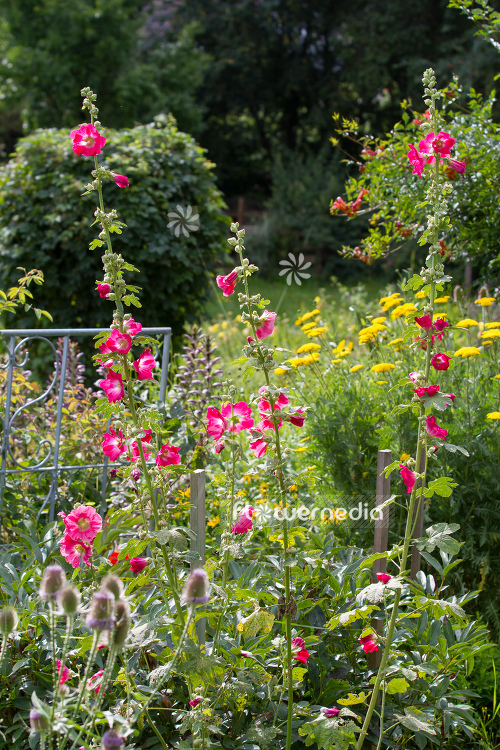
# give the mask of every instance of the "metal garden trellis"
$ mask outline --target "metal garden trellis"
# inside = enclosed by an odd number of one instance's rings
[[[48,473],[52,475],[50,487],[37,517],[39,517],[49,502],[49,522],[54,520],[60,473],[91,469],[102,469],[101,482],[101,511],[105,511],[105,502],[108,474],[108,458],[97,464],[70,464],[60,465],[59,460],[59,447],[63,417],[64,388],[67,369],[69,342],[79,337],[95,336],[108,329],[81,328],[83,329],[5,329],[0,332],[7,344],[7,360],[0,368],[7,369],[7,374],[1,455],[0,476],[0,508],[3,507],[7,475],[29,473],[37,474]],[[15,430],[15,421],[20,414],[35,404],[44,404],[59,378],[59,391],[57,397],[56,426],[53,444],[45,438],[39,444],[37,453],[44,445],[49,451],[36,465],[28,466],[22,464],[13,455],[11,449],[11,438]],[[47,342],[54,352],[55,369],[52,380],[42,394],[15,409],[12,414],[12,388],[15,368],[24,368],[29,359],[29,353],[25,348],[28,341],[37,339]],[[153,336],[158,335],[163,336],[163,344],[158,343],[156,355],[159,359],[160,348],[162,349],[159,400],[161,406],[165,401],[170,352],[171,327],[152,327],[142,329],[142,334]],[[59,364],[56,348],[51,340],[63,337],[63,347],[61,361]],[[9,461],[14,463],[15,468],[8,468]],[[19,363],[16,358],[21,353],[22,359]],[[16,338],[20,340],[16,345]]]

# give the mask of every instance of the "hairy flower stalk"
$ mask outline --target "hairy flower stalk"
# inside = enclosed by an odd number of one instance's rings
[[[439,253],[439,233],[446,221],[447,202],[445,197],[450,188],[446,185],[440,188],[440,180],[439,167],[441,155],[438,146],[430,160],[424,159],[423,168],[425,163],[433,163],[430,186],[427,192],[427,198],[432,207],[432,212],[429,216],[427,228],[422,237],[421,242],[429,241],[430,246],[425,267],[421,270],[420,279],[414,285],[415,277],[408,282],[406,289],[417,289],[423,282],[428,288],[429,300],[424,309],[424,313],[432,322],[437,285],[450,280],[444,273]],[[415,466],[420,475],[420,480],[413,483],[409,500],[403,548],[400,563],[400,574],[404,574],[407,568],[410,546],[417,520],[417,500],[423,499],[427,469],[428,434],[426,428],[425,407],[424,400],[420,398]],[[401,596],[401,589],[397,589],[395,593],[393,607],[386,634],[384,647],[379,668],[368,708],[356,746],[356,750],[361,750],[369,728],[384,678],[398,616],[399,603]],[[426,127],[433,130],[425,140],[435,133],[439,136],[446,135],[439,132],[436,101],[440,95],[436,89],[436,81],[433,70],[429,69],[424,74],[423,78],[425,103],[429,108],[432,124]],[[428,327],[424,334],[427,341],[424,373],[418,385],[425,388],[429,386],[431,365],[438,355],[432,357],[433,327]],[[383,707],[380,716],[382,735],[383,729]],[[442,367],[439,362],[435,370],[447,369],[447,365]],[[414,155],[411,150],[409,157],[411,162]],[[419,400],[417,394],[414,399]],[[424,462],[422,471],[422,458]]]

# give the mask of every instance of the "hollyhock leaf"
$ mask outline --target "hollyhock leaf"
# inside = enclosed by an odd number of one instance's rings
[[[256,373],[256,368],[253,366],[249,366],[251,367],[246,368],[243,374],[242,378],[242,382],[244,382],[249,378],[254,375],[255,371]]]
[[[405,678],[393,678],[388,682],[386,690],[387,694],[391,694],[404,693],[408,690],[409,684]]]
[[[161,544],[171,544],[174,549],[181,551],[187,550],[188,543],[185,534],[189,530],[185,529],[182,529],[183,533],[178,529],[166,529],[151,533],[151,535]]]
[[[344,627],[361,618],[368,618],[374,611],[378,611],[381,609],[374,605],[365,605],[365,606],[336,615],[327,623],[326,627],[329,629],[333,629],[338,625],[344,626]]]
[[[418,290],[423,283],[424,283],[420,275],[415,275],[410,279],[408,280],[404,287],[404,291],[409,290]]]
[[[307,674],[308,670],[307,668],[299,667],[294,667],[292,670],[292,677],[293,681],[302,682],[304,678],[304,675]]]
[[[438,523],[426,529],[427,538],[423,537],[417,540],[416,545],[419,550],[424,550],[431,553],[436,547],[448,554],[457,554],[463,544],[449,536],[461,528],[458,524],[454,524]]]
[[[466,449],[461,446],[459,446],[449,443],[445,443],[444,442],[442,447],[452,453],[459,452],[464,455],[464,456],[469,457],[469,453]]]
[[[337,703],[344,706],[355,705],[364,703],[371,694],[371,692],[367,693],[362,692],[358,695],[349,693],[347,698],[338,699]]]
[[[265,634],[271,632],[274,623],[275,617],[274,615],[265,611],[258,607],[254,612],[240,621],[237,626],[237,630],[246,638],[255,637],[260,632]]]
[[[439,477],[438,479],[430,481],[428,485],[428,489],[442,497],[447,497],[451,496],[454,487],[458,486],[458,484],[448,477]]]
[[[337,718],[326,718],[322,713],[318,718],[313,721],[304,724],[297,730],[304,739],[305,746],[309,746],[315,744],[321,749],[326,750],[348,750],[351,744],[355,744],[355,737],[354,730],[357,728],[353,721],[341,725]]]
[[[231,362],[230,365],[231,366],[243,364],[248,361],[249,358],[243,355],[239,357]]]
[[[357,601],[361,602],[365,600],[375,604],[380,602],[384,600],[385,586],[380,582],[369,585],[360,591],[357,597]]]
[[[396,717],[401,724],[406,728],[414,732],[422,731],[430,734],[435,735],[436,731],[432,725],[428,722],[427,715],[419,709],[412,707],[408,708],[405,708],[405,715],[395,714]]]

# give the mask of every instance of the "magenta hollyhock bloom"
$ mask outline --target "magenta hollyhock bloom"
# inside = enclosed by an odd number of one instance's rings
[[[255,331],[258,339],[261,340],[266,338],[271,335],[274,331],[275,321],[277,313],[273,312],[265,311],[263,315],[260,319],[259,323],[256,327]]]
[[[58,514],[63,520],[67,534],[76,542],[82,542],[86,544],[92,544],[97,534],[102,528],[102,519],[98,512],[90,505],[79,505],[67,515],[62,512]]]
[[[455,143],[455,139],[445,132],[440,132],[436,135],[431,131],[424,139],[419,142],[419,152],[427,154],[439,154],[441,158],[449,157],[452,148]]]
[[[106,138],[100,135],[94,126],[89,123],[84,123],[77,129],[71,131],[70,136],[73,141],[73,150],[76,155],[95,156],[101,154],[101,148],[106,144]]]
[[[454,403],[456,398],[456,395],[453,393],[445,393],[447,394],[443,394]]]
[[[86,565],[90,566],[91,552],[91,547],[81,542],[78,542],[74,540],[66,533],[60,543],[60,550],[62,555],[68,563],[72,565],[73,568],[78,568],[82,559]]]
[[[414,473],[408,467],[403,464],[399,465],[400,470],[400,474],[405,484],[406,490],[409,495],[414,487],[416,481],[416,477]]]
[[[417,150],[413,144],[412,144],[408,153],[408,158],[410,162],[413,166],[413,170],[412,174],[421,176],[426,162],[426,157],[422,156]]]
[[[104,356],[112,353],[112,351],[108,346],[107,341],[104,341],[99,347],[99,352]]]
[[[125,450],[124,437],[122,431],[115,432],[112,428],[109,433],[104,433],[104,439],[102,442],[102,448],[105,455],[108,456],[111,461],[115,461]]]
[[[207,433],[216,440],[219,440],[227,428],[227,420],[223,416],[219,410],[214,407],[209,407],[207,411],[207,418],[208,422],[207,427]]]
[[[274,411],[280,410],[289,404],[289,400],[287,396],[280,392],[275,400],[274,407]],[[264,397],[259,400],[258,407],[260,412],[270,412],[271,410],[270,402]],[[268,386],[262,386],[258,391],[260,395],[266,392]]]
[[[421,327],[425,330],[427,331],[431,330],[433,326],[431,316],[427,314],[426,315],[419,317],[415,317],[415,322]]]
[[[310,655],[305,647],[305,643],[303,639],[299,637],[291,638],[292,653],[294,660],[301,662],[302,664],[306,663]]]
[[[129,181],[127,177],[123,175],[121,175],[114,173],[113,175],[113,179],[116,185],[120,188],[125,188],[129,187]]]
[[[414,393],[416,393],[419,398],[422,398],[426,396],[432,397],[434,395],[439,391],[439,385],[434,384],[426,387],[417,387],[416,389],[412,389]]]
[[[432,358],[431,362],[432,366],[438,371],[447,370],[449,366],[450,357],[443,353],[438,353]]]
[[[156,365],[156,361],[154,357],[151,353],[151,349],[147,349],[141,354],[139,358],[132,363],[134,368],[136,371],[138,376],[138,380],[152,379],[152,372]]]
[[[258,437],[249,443],[250,447],[254,452],[254,455],[258,458],[262,457],[266,453],[267,449],[267,443],[262,437]]]
[[[391,575],[382,573],[376,573],[377,577],[379,581],[383,583],[384,585],[387,584],[392,577]]]
[[[449,323],[443,318],[438,318],[434,321],[433,325],[434,329],[439,332],[443,331],[443,329],[449,326]]]
[[[194,708],[202,701],[202,699],[201,697],[197,697],[195,698],[189,702],[189,705]]]
[[[124,327],[129,335],[133,337],[133,336],[137,335],[141,332],[142,328],[142,324],[137,322],[131,317],[130,319],[124,322]]]
[[[376,642],[375,635],[372,633],[359,639],[363,650],[367,653],[375,652],[379,649],[379,645]]]
[[[448,437],[448,432],[446,429],[442,428],[437,425],[436,417],[432,416],[428,416],[426,420],[426,428],[427,432],[431,437],[440,439],[444,440]]]
[[[136,482],[138,481],[141,475],[141,471],[138,469],[134,469],[131,474],[133,480]]]
[[[113,329],[113,330],[105,343],[107,344],[107,348],[109,352],[119,352],[125,354],[129,352],[132,345],[132,340],[130,335],[121,332],[117,329]]]
[[[434,384],[427,386],[426,391],[427,389],[427,395],[431,397],[436,394],[439,390],[439,385],[437,384]]]
[[[160,449],[157,455],[156,460],[156,464],[159,466],[164,466],[175,465],[180,464],[181,458],[179,454],[179,448],[168,444],[164,444]]]
[[[123,379],[121,374],[110,369],[106,378],[100,381],[100,386],[106,393],[109,403],[113,403],[123,398],[124,394]]]
[[[222,416],[228,423],[228,432],[239,432],[246,429],[250,429],[254,424],[254,420],[250,417],[251,413],[251,407],[243,400],[232,405],[229,403],[223,405],[221,410]],[[232,416],[241,418],[233,425],[229,421]]]
[[[262,432],[267,429],[276,429],[276,425],[272,419],[265,417],[256,425],[256,429]],[[283,425],[283,421],[279,420],[277,427],[278,429]]]
[[[247,506],[241,510],[237,519],[233,524],[232,529],[232,533],[239,535],[240,534],[245,534],[252,529],[253,525],[252,519],[252,515],[255,513],[255,509],[251,506]]]
[[[148,560],[141,558],[138,557],[130,559],[130,568],[134,574],[141,573],[143,569],[149,565]]]
[[[69,676],[69,670],[67,666],[62,664],[63,663],[59,660],[56,661],[57,672],[59,676],[59,684],[62,685],[68,680]]]
[[[414,372],[409,373],[409,377],[413,384],[416,384],[420,378],[420,373],[414,371]]]
[[[98,282],[97,285],[97,289],[101,298],[107,298],[107,297],[111,290],[111,286],[109,284],[102,282]]]
[[[101,687],[100,683],[97,687],[94,687],[94,683],[98,681],[103,677],[104,671],[100,670],[89,679],[88,686],[90,689],[94,689],[96,694],[99,694]]]
[[[306,416],[305,412],[301,409],[298,409],[290,416],[289,421],[296,426],[301,427],[303,426]]]
[[[460,174],[462,174],[465,172],[466,164],[465,162],[460,161],[453,159],[449,158],[447,163],[449,167]]]
[[[152,437],[152,430],[150,429],[145,431],[145,435],[141,437],[141,441],[144,455],[146,462],[149,458],[152,452],[147,450],[151,441]],[[134,440],[131,445],[132,455],[132,460],[134,461],[140,459],[140,455],[139,448],[137,440]],[[127,456],[127,459],[130,460],[130,456]]]
[[[229,275],[223,276],[220,275],[216,277],[216,282],[218,286],[223,292],[223,296],[227,297],[234,293],[236,284],[238,280],[238,273],[235,269]]]
[[[214,448],[215,453],[218,454],[222,452],[223,449],[224,451],[225,445],[225,444],[223,440],[219,440],[219,441],[215,443]]]
[[[336,708],[337,707],[327,708],[323,707],[322,709],[321,707],[321,713],[327,718],[334,718],[340,713],[340,709]]]
[[[414,393],[416,393],[419,399],[427,395],[427,388],[422,386],[414,389],[412,389]]]

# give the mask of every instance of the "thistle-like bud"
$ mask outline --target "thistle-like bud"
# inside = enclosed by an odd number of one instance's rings
[[[5,637],[11,634],[17,627],[18,619],[16,611],[11,607],[6,607],[0,611],[0,633]]]
[[[58,592],[66,585],[66,577],[61,565],[53,565],[47,566],[44,571],[40,585],[39,591],[39,595],[41,599],[54,601],[57,597]]]
[[[113,594],[116,601],[122,596],[124,588],[123,589],[123,584],[120,578],[113,574],[108,574],[102,581],[101,586],[101,590],[109,592]]]
[[[114,642],[117,647],[123,646],[126,640],[130,628],[131,618],[130,608],[128,602],[120,599],[115,604],[115,619]]]
[[[47,719],[41,712],[34,708],[30,710],[29,720],[31,729],[40,733],[40,734],[44,734],[48,731],[49,727],[49,723]]]
[[[102,750],[115,750],[120,748],[124,745],[125,739],[114,730],[108,730],[103,736],[101,742],[101,746]]]
[[[79,608],[81,599],[80,594],[77,588],[73,586],[66,586],[58,592],[57,599],[61,612],[68,616],[74,616],[77,612]]]
[[[86,618],[86,622],[87,626],[95,630],[101,631],[106,630],[111,630],[114,626],[114,609],[115,601],[114,596],[110,591],[100,590],[94,594],[90,607],[90,610]]]
[[[210,595],[210,586],[208,577],[203,567],[192,571],[188,577],[185,584],[182,596],[184,602],[196,605],[208,602]]]

